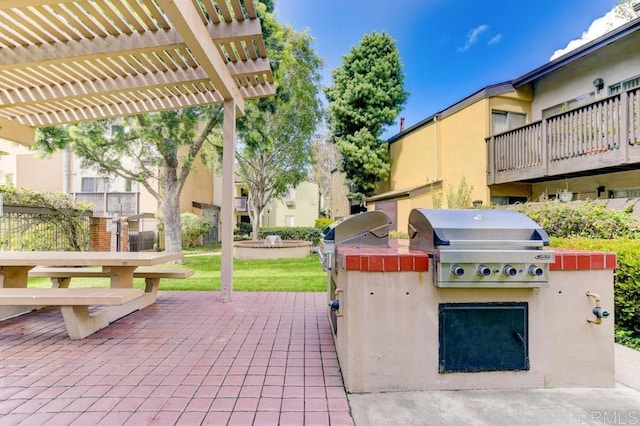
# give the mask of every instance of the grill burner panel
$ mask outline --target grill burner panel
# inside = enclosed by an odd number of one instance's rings
[[[434,284],[441,287],[542,287],[548,285],[548,264],[553,262],[555,258],[554,251],[542,250],[543,246],[548,245],[548,234],[533,221],[524,215],[517,212],[506,210],[440,210],[414,209],[409,216],[410,249],[427,252],[432,257],[434,265]]]

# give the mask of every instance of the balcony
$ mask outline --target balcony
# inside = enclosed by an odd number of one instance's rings
[[[134,216],[139,214],[139,198],[140,194],[137,192],[79,192],[73,194],[76,200],[90,203],[94,205],[93,214],[96,216],[112,216],[116,214],[123,217]]]
[[[248,197],[244,196],[240,196],[242,197],[235,197],[234,202],[234,208],[236,212],[246,212],[248,211],[247,206]]]
[[[558,114],[519,128],[487,138],[488,154],[487,185],[514,182],[534,182],[548,179],[604,173],[629,169],[634,165],[640,166],[640,89],[636,88],[603,99],[573,110]]]

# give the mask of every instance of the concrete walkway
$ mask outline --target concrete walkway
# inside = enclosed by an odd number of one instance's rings
[[[640,352],[616,344],[616,378],[618,385],[613,389],[561,389],[503,390],[400,392],[354,395],[348,395],[355,425],[407,426],[416,425],[486,425],[497,426],[528,425],[562,426],[577,425],[640,425]]]

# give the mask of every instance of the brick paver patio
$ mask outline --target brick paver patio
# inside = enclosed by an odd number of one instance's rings
[[[4,426],[15,424],[80,425],[210,424],[267,425],[352,425],[352,420],[326,315],[326,294],[320,293],[235,293],[231,303],[222,303],[219,292],[161,292],[156,304],[128,316],[83,340],[69,341],[59,308],[50,308],[0,322],[0,424]]]

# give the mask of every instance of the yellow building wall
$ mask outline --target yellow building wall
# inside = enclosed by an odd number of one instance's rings
[[[438,180],[438,171],[439,167],[436,155],[437,149],[436,145],[438,125],[434,123],[430,123],[415,131],[408,134],[390,145],[390,154],[391,162],[390,177],[389,181],[390,185],[390,190],[397,190],[414,186],[420,185]]]
[[[490,204],[492,191],[487,185],[487,148],[485,139],[492,134],[492,110],[507,111],[531,115],[531,94],[529,90],[506,92],[497,96],[482,98],[458,110],[453,107],[443,112],[441,118],[435,119],[407,134],[390,144],[391,168],[389,182],[389,191],[397,191],[406,190],[411,193],[411,188],[433,182],[434,186],[433,190],[426,190],[407,198],[403,194],[396,199],[398,231],[406,231],[409,213],[413,208],[433,208],[433,192],[442,196],[442,207],[447,208],[447,192],[451,190],[455,193],[464,179],[468,188],[472,187],[470,201],[479,200],[486,206]],[[531,185],[506,185],[496,188],[495,195],[532,196]],[[369,210],[375,209],[375,201],[369,204]],[[393,198],[386,198],[386,202]]]
[[[193,213],[192,201],[208,204],[213,204],[213,170],[209,168],[201,161],[199,156],[194,162],[194,166],[187,179],[181,193],[180,200],[180,208],[182,212],[188,211]]]
[[[481,200],[487,204],[489,195],[486,183],[487,155],[485,138],[490,132],[490,113],[488,100],[483,99],[440,121],[441,143],[441,174],[444,192],[443,207],[447,206],[446,192],[450,189],[456,192],[463,179],[469,188],[473,187],[471,194],[471,200]]]

